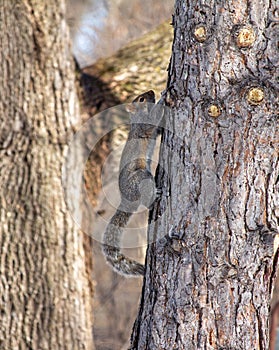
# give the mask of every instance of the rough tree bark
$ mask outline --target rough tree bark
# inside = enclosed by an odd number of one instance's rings
[[[47,2],[30,0],[22,1],[0,0],[1,73],[0,78],[0,181],[1,185],[0,200],[0,308],[1,312],[0,329],[0,348],[4,350],[29,349],[92,349],[92,322],[90,298],[90,289],[84,261],[83,240],[66,208],[61,181],[61,170],[68,142],[79,119],[74,81],[74,66],[70,55],[68,30],[64,18],[65,6],[64,1],[51,0]],[[74,179],[75,170],[73,166],[70,173]]]
[[[149,217],[156,222],[149,227],[149,239],[154,241],[149,247],[147,254],[147,268],[139,313],[132,334],[131,349],[246,349],[268,349],[269,343],[268,329],[269,305],[278,259],[278,249],[273,247],[274,237],[278,233],[279,215],[278,175],[279,171],[278,84],[278,26],[279,14],[274,0],[268,1],[226,1],[176,0],[174,22],[175,33],[167,89],[168,95],[167,102],[173,111],[173,116],[166,120],[168,130],[164,132],[162,142],[164,149],[160,156],[160,169],[157,177],[158,185],[168,189],[156,204]]]

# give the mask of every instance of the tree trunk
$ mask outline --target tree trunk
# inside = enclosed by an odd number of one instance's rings
[[[167,125],[163,134],[157,182],[163,189],[163,194],[150,214],[153,224],[149,228],[149,239],[154,241],[149,247],[147,254],[147,268],[139,313],[134,327],[130,349],[244,349],[268,349],[269,343],[268,323],[270,298],[277,266],[278,252],[273,240],[278,231],[279,215],[278,176],[279,170],[278,85],[278,11],[275,7],[275,1],[208,1],[205,6],[201,0],[192,1],[176,0],[174,22],[175,34],[167,90],[167,102],[173,113],[166,121]]]
[[[0,228],[0,301],[1,314],[0,329],[0,348],[4,350],[29,349],[92,349],[92,322],[90,298],[90,288],[84,260],[83,239],[67,210],[64,199],[61,177],[61,170],[68,143],[79,120],[74,80],[74,69],[69,47],[69,36],[64,17],[65,7],[64,1],[37,2],[32,0],[20,1],[0,0],[1,69],[0,82],[0,166],[0,179],[1,185],[0,208],[1,221]],[[71,178],[76,178],[74,165],[71,171]]]

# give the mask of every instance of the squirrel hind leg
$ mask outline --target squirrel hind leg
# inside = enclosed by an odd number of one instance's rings
[[[120,252],[119,248],[110,246],[111,245],[103,244],[103,252],[109,265],[118,273],[126,277],[132,277],[143,276],[145,271],[144,265],[141,264],[125,256]]]
[[[123,255],[124,259],[121,263],[121,269],[118,269],[117,266],[114,266],[114,268],[119,274],[119,272],[123,275],[127,277],[132,277],[143,276],[145,272],[145,268],[144,265],[141,264],[136,261],[133,260],[128,258]]]
[[[142,180],[139,187],[140,187],[140,192],[141,196],[140,200],[141,204],[145,206],[147,208],[151,208],[154,203],[154,202],[158,196],[157,193],[155,182],[153,178],[154,177]]]

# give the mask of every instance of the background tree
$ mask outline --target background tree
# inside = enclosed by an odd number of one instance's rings
[[[277,267],[278,251],[276,245],[274,253],[274,239],[278,231],[279,206],[278,187],[279,162],[278,93],[278,10],[274,1],[209,1],[205,4],[199,0],[193,1],[177,0],[175,5],[173,50],[169,71],[166,102],[172,109],[173,115],[166,119],[166,127],[172,131],[164,131],[162,142],[163,147],[157,179],[159,187],[166,188],[151,214],[150,219],[156,222],[149,227],[150,244],[147,254],[147,268],[140,308],[132,336],[131,349],[269,349],[268,325],[270,296]]]
[[[65,23],[65,1],[40,2],[31,0],[21,1],[0,0],[1,69],[0,82],[1,95],[0,100],[0,180],[1,184],[0,201],[0,269],[1,273],[0,290],[1,309],[0,332],[0,349],[93,349],[92,336],[92,316],[90,290],[84,259],[83,239],[69,214],[65,204],[61,181],[61,170],[66,150],[74,129],[79,124],[79,115],[74,80],[74,66],[70,54],[68,29]],[[69,172],[76,183],[80,180],[75,178],[74,158],[73,165]]]
[[[108,57],[114,53],[130,41],[140,37],[144,34],[156,27],[165,20],[171,18],[173,8],[174,0],[151,0],[132,0],[67,0],[67,20],[70,26],[73,43],[73,49],[74,55],[81,66],[84,67],[95,62],[98,59],[102,57]]]

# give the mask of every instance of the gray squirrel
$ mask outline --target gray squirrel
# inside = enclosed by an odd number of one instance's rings
[[[113,268],[117,272],[126,276],[139,276],[144,274],[144,266],[138,262],[131,259],[122,254],[120,250],[120,241],[123,231],[129,220],[140,204],[150,208],[156,197],[159,192],[156,188],[153,176],[150,170],[150,156],[153,151],[159,129],[152,119],[153,116],[152,111],[155,101],[155,93],[151,90],[138,96],[127,109],[130,114],[131,123],[127,141],[123,150],[120,162],[119,181],[119,186],[121,197],[121,202],[106,228],[102,246],[104,255],[107,261]]]

